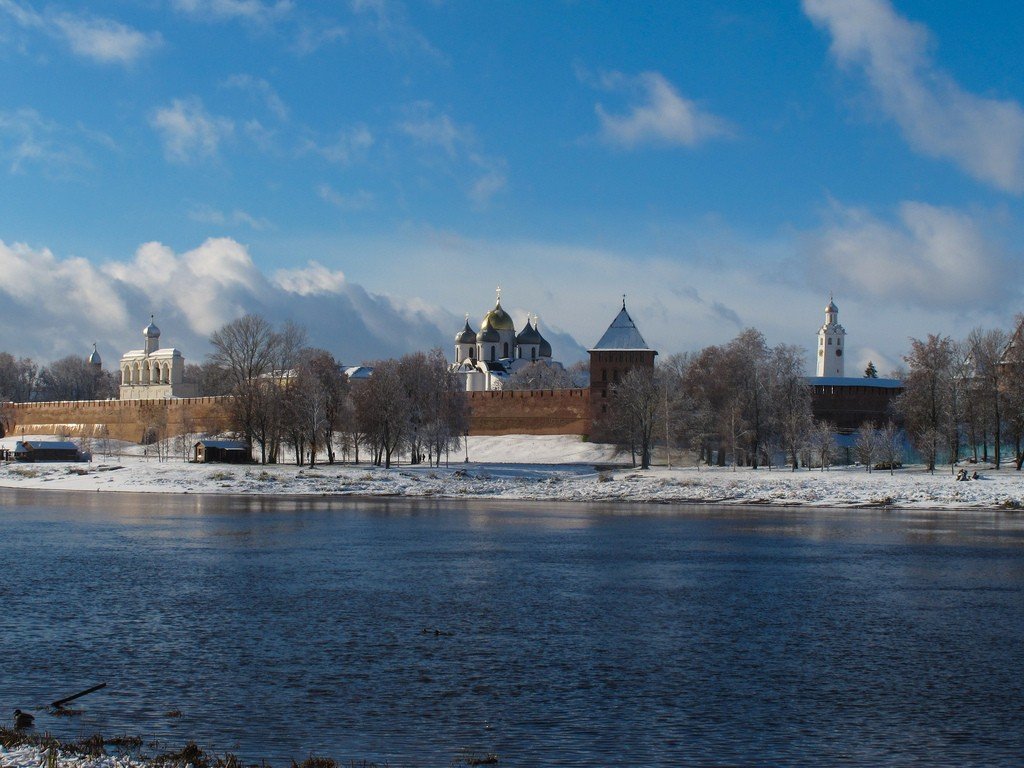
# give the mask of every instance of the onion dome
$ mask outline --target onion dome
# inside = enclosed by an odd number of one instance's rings
[[[538,356],[544,358],[552,358],[552,349],[550,343],[539,333],[539,323],[535,316],[534,327],[539,343]]]
[[[831,299],[825,310],[828,313],[838,313],[838,308]]]
[[[480,332],[476,336],[476,341],[479,343],[497,343],[501,340],[497,330],[489,326],[482,325]]]
[[[147,327],[143,329],[143,333],[146,338],[159,338],[161,333],[159,328],[154,324],[153,320],[153,316],[151,314],[151,323]]]
[[[516,343],[520,345],[527,345],[540,344],[543,340],[538,330],[528,319],[526,324],[523,329],[516,337]]]
[[[481,331],[486,327],[492,328],[497,331],[515,331],[513,320],[510,315],[500,306],[500,297],[496,302],[495,308],[486,314],[481,323]]]
[[[468,317],[467,317],[464,329],[456,335],[455,340],[457,344],[474,344],[477,340],[477,334],[471,328],[468,322]]]
[[[95,366],[101,366],[101,358],[97,350],[97,346],[94,342],[93,347],[94,347],[92,352],[88,358],[88,364]]]

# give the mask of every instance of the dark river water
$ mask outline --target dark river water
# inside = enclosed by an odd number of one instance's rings
[[[194,739],[207,749],[280,766],[313,754],[402,766],[447,766],[493,752],[504,766],[844,765],[1023,765],[1024,761],[1024,515],[1010,513],[916,514],[832,510],[385,500],[283,499],[0,491],[0,712],[36,707],[103,681],[109,687],[76,701],[80,716],[58,719],[38,711],[36,724],[60,736],[138,734],[160,752]]]

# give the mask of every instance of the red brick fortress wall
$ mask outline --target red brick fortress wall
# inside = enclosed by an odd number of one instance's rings
[[[7,409],[14,423],[4,427],[8,435],[37,434],[97,437],[106,436],[110,438],[142,443],[147,432],[153,430],[164,438],[186,433],[219,433],[230,429],[230,397],[205,397],[158,400],[132,400],[68,401],[10,404]]]
[[[518,434],[553,435],[559,434],[588,435],[591,429],[590,392],[584,389],[565,389],[561,390],[523,390],[468,392],[467,396],[470,408],[470,435],[495,435]]]

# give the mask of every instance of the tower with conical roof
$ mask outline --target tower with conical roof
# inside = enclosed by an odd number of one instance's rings
[[[844,377],[844,341],[846,333],[844,328],[838,323],[838,308],[830,295],[830,300],[825,309],[825,322],[818,332],[817,357],[817,377]]]
[[[601,423],[607,419],[610,407],[610,391],[629,371],[639,368],[653,368],[657,352],[647,345],[626,308],[624,295],[621,309],[595,346],[588,351],[590,356],[590,395],[595,434],[599,440],[602,431]]]

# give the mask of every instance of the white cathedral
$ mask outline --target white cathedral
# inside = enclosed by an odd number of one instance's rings
[[[528,316],[523,330],[517,333],[512,318],[500,305],[501,292],[498,288],[495,307],[482,318],[479,333],[471,328],[467,313],[464,329],[455,336],[455,362],[451,369],[458,375],[463,377],[466,391],[500,390],[511,375],[529,365],[546,365],[562,368],[562,364],[552,359],[552,346],[541,336],[537,315]]]
[[[817,359],[816,377],[844,377],[844,339],[847,331],[838,323],[838,308],[830,295],[830,300],[825,309],[825,322],[818,332]]]
[[[195,397],[195,384],[184,380],[185,359],[180,351],[174,348],[160,348],[160,330],[155,324],[151,315],[151,322],[143,331],[145,345],[143,349],[126,352],[122,357],[120,363],[120,400],[160,399],[176,397]]]

